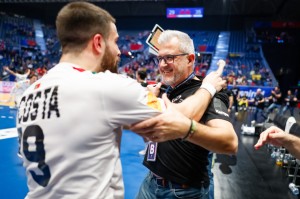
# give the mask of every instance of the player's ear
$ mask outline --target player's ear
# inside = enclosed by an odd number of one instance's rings
[[[92,45],[94,50],[99,53],[103,52],[103,51],[105,47],[104,45],[105,45],[104,39],[102,35],[100,34],[96,34],[93,36]]]

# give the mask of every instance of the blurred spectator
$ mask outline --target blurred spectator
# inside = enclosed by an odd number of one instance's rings
[[[281,112],[281,113],[283,116],[288,109],[290,111],[290,115],[293,116],[294,116],[294,110],[297,104],[297,100],[298,101],[296,96],[292,94],[291,90],[288,90],[287,93],[286,97],[284,98],[284,102],[285,106],[283,108]]]

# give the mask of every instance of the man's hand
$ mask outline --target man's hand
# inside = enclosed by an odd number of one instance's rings
[[[171,102],[167,98],[166,94],[163,94],[163,98],[167,108],[165,112],[155,117],[138,123],[131,126],[130,130],[152,141],[158,142],[162,142],[179,138],[183,138],[189,130],[189,128],[191,121],[186,117],[174,108]]]
[[[226,80],[224,80],[222,79],[222,75],[224,68],[226,64],[224,60],[219,60],[217,64],[218,64],[219,68],[215,71],[210,72],[203,80],[203,84],[205,83],[210,84],[215,88],[217,92],[219,91],[226,86]]]
[[[261,147],[265,144],[268,143],[277,146],[282,146],[284,140],[286,136],[286,133],[282,130],[279,128],[275,126],[271,126],[260,134],[260,137],[256,144],[254,145],[255,149],[259,149]]]
[[[162,84],[160,82],[157,84],[151,84],[147,86],[148,91],[152,92],[157,98],[160,92],[160,88]]]

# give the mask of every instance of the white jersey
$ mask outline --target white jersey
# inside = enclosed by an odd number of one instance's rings
[[[11,92],[11,96],[14,96],[14,100],[16,103],[16,105],[18,105],[21,99],[23,94],[28,87],[29,89],[30,84],[30,80],[28,79],[24,79],[26,80],[16,82],[14,87],[13,88]]]
[[[158,106],[162,105],[136,81],[108,71],[101,73],[94,74],[69,63],[60,63],[53,68],[44,76],[28,88],[21,99],[17,122],[18,132],[22,133],[21,144],[21,149],[24,160],[23,164],[26,170],[29,192],[25,198],[39,198],[55,199],[59,198],[110,199],[124,198],[124,189],[118,144],[116,140],[118,131],[123,124],[132,124],[161,113],[155,109],[150,107],[149,103]]]
[[[16,80],[17,82],[26,80],[28,76],[27,72],[26,74],[16,74]]]

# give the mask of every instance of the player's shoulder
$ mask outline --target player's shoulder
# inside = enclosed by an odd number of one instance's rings
[[[106,70],[105,72],[101,72],[97,74],[102,80],[103,78],[115,84],[119,84],[121,87],[121,84],[123,84],[127,85],[133,83],[139,84],[136,80],[130,77],[125,74],[112,73],[111,71]]]

